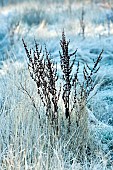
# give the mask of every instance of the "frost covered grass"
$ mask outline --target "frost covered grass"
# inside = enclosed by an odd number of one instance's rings
[[[72,121],[71,125],[70,134],[71,135],[67,134],[67,126],[65,116],[60,120],[61,126],[62,135],[58,139],[54,141],[54,145],[51,146],[51,138],[50,134],[52,135],[48,126],[48,120],[45,115],[45,111],[37,94],[36,89],[35,83],[31,79],[28,71],[25,66],[18,70],[17,67],[18,66],[10,64],[8,68],[9,68],[7,75],[0,79],[2,90],[1,94],[2,94],[0,109],[0,169],[36,169],[34,170],[43,169],[66,169],[73,170],[84,169],[89,170],[102,169],[110,169],[111,162],[110,147],[112,148],[113,128],[102,123],[91,117],[91,113],[89,113],[90,119],[89,123],[90,131],[89,142],[91,150],[89,150],[89,159],[86,154],[86,157],[83,164],[77,161],[77,156],[75,153],[76,149],[75,144],[77,139],[75,137],[76,130],[75,127],[75,115],[72,116]],[[34,107],[31,99],[29,96],[30,94],[35,101],[37,109]],[[23,90],[22,86],[26,89],[29,94],[28,96]],[[58,111],[62,114],[64,112],[60,103],[61,107],[62,108]],[[38,115],[40,113],[41,118],[39,120]]]
[[[100,4],[91,3],[84,1],[83,5],[80,1],[72,2],[70,4],[59,1],[45,1],[42,5],[42,1],[32,2],[25,2],[12,4],[0,8],[0,79],[0,170],[10,169],[15,169],[19,170],[24,169],[32,169],[37,170],[44,169],[81,170],[93,170],[97,169],[101,170],[108,169],[112,169],[113,161],[113,124],[112,105],[113,97],[112,93],[113,87],[113,74],[112,76],[113,52],[112,47],[113,41],[112,30],[112,21],[109,28],[107,14],[112,11],[108,8],[102,8]],[[59,45],[62,29],[65,28],[66,35],[71,39],[70,53],[73,49],[78,48],[76,65],[79,59],[80,63],[81,61],[80,74],[85,63],[92,67],[93,61],[104,48],[103,58],[100,64],[101,69],[98,71],[96,82],[98,86],[98,90],[95,96],[93,96],[81,114],[82,115],[87,114],[88,118],[88,125],[84,128],[86,124],[82,124],[82,133],[88,130],[87,143],[89,147],[86,154],[83,162],[78,161],[78,156],[80,153],[76,151],[82,144],[81,136],[78,133],[78,138],[77,138],[75,125],[76,123],[74,111],[71,119],[70,136],[67,132],[67,127],[68,123],[65,118],[64,109],[61,97],[59,103],[60,126],[61,136],[57,139],[55,138],[53,143],[51,143],[51,135],[54,135],[49,126],[47,116],[45,116],[45,110],[41,101],[37,93],[37,88],[35,83],[31,79],[26,66],[26,61],[25,54],[22,42],[23,37],[28,46],[34,49],[34,36],[36,41],[43,45],[46,42],[47,47],[51,53],[53,57],[52,59],[58,62],[58,71],[60,68],[59,59],[58,57],[60,48]],[[83,40],[81,23],[82,21],[85,25],[84,39]],[[82,10],[84,4],[85,15],[82,19]],[[77,139],[79,139],[78,144],[78,148],[76,147]],[[40,112],[41,118],[40,120],[38,116]]]

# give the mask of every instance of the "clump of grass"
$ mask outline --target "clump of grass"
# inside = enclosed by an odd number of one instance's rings
[[[94,76],[98,71],[100,69],[99,64],[102,58],[103,49],[97,58],[92,68],[86,63],[83,69],[83,79],[84,80],[80,81],[79,76],[80,63],[78,60],[76,68],[73,74],[72,71],[76,61],[76,57],[77,49],[71,55],[69,52],[69,45],[70,41],[67,41],[64,31],[62,33],[62,38],[60,42],[61,50],[59,53],[60,55],[60,62],[63,80],[62,85],[58,84],[58,80],[62,77],[58,77],[57,64],[49,58],[51,54],[47,51],[46,45],[43,53],[42,51],[42,46],[39,50],[39,45],[35,42],[35,49],[29,51],[26,44],[23,39],[23,43],[28,59],[29,59],[28,64],[28,68],[30,72],[31,78],[35,81],[37,88],[37,92],[46,110],[46,114],[48,118],[48,122],[49,133],[52,130],[53,133],[51,133],[52,140],[51,145],[53,146],[55,137],[57,139],[61,138],[60,128],[63,132],[61,121],[63,114],[59,115],[59,97],[62,96],[62,100],[65,108],[65,117],[68,121],[67,127],[68,131],[68,136],[71,140],[73,138],[74,144],[73,142],[75,153],[76,153],[76,157],[78,161],[83,162],[86,156],[90,149],[88,145],[89,141],[88,112],[86,107],[88,102],[90,93],[94,90],[95,85]],[[74,128],[70,128],[73,121],[74,123]],[[69,147],[72,148],[71,145],[73,144],[69,144]],[[74,133],[70,131],[73,129]]]

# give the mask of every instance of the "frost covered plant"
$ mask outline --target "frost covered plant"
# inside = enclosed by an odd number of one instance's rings
[[[43,104],[46,109],[46,115],[47,115],[50,122],[56,134],[58,135],[58,102],[60,94],[60,87],[58,91],[57,89],[57,85],[56,84],[58,79],[57,70],[57,64],[53,63],[50,58],[50,55],[47,50],[46,45],[45,47],[45,51],[43,54],[42,49],[41,47],[39,50],[39,47],[35,40],[35,49],[33,52],[33,57],[31,57],[31,49],[29,52],[24,41],[23,39],[23,41],[24,47],[26,51],[27,56],[29,60],[28,66],[32,79],[36,82],[37,88],[37,92],[39,95]]]
[[[76,124],[76,144],[78,151],[78,157],[83,159],[83,155],[84,157],[86,153],[90,149],[88,146],[89,141],[88,140],[89,134],[88,119],[89,115],[86,105],[87,107],[88,100],[89,102],[91,92],[93,91],[96,85],[95,80],[95,75],[98,71],[101,68],[98,66],[102,58],[102,57],[103,49],[97,58],[94,62],[94,64],[92,68],[90,68],[88,64],[84,65],[83,72],[83,78],[82,83],[79,79],[79,75],[78,77],[80,64],[78,61],[77,69],[73,79],[74,93],[74,97],[73,102],[74,100],[73,106],[75,118]]]
[[[63,81],[64,79],[63,92],[62,97],[65,107],[65,115],[67,119],[68,117],[69,123],[70,125],[70,112],[69,114],[70,106],[70,98],[72,87],[72,70],[76,59],[76,55],[75,55],[77,51],[77,50],[71,54],[69,54],[69,47],[68,49],[70,41],[66,41],[66,38],[63,30],[62,35],[62,40],[60,42],[61,47],[62,51],[63,52],[59,52],[60,54],[61,69],[63,73]],[[74,56],[75,56],[73,60],[71,62],[71,57]]]
[[[57,64],[53,62],[50,58],[50,54],[47,50],[46,45],[43,53],[42,46],[39,50],[39,45],[35,42],[35,49],[29,51],[26,44],[23,39],[23,43],[28,59],[29,59],[28,63],[28,67],[30,72],[31,78],[35,81],[37,88],[37,92],[40,97],[43,104],[46,110],[46,114],[48,117],[49,123],[48,125],[50,129],[50,132],[53,128],[53,134],[58,137],[62,137],[59,135],[64,133],[63,132],[59,132],[59,128],[63,126],[60,122],[61,116],[63,117],[63,113],[60,117],[59,114],[59,96],[61,95],[65,110],[65,116],[68,121],[67,127],[68,131],[68,135],[73,139],[75,147],[76,156],[79,161],[83,161],[88,150],[91,150],[88,146],[89,133],[88,122],[88,112],[86,106],[89,99],[90,93],[94,90],[95,84],[95,75],[98,71],[100,67],[98,66],[102,58],[103,50],[94,62],[93,66],[91,69],[87,63],[84,66],[82,74],[82,82],[79,76],[80,68],[80,62],[76,60],[76,56],[77,50],[70,54],[69,51],[69,45],[70,41],[67,41],[64,31],[62,33],[62,38],[60,42],[61,50],[59,53],[60,55],[60,63],[61,67],[62,77],[58,77]],[[74,135],[72,135],[71,129],[71,122],[74,121]],[[77,65],[74,74],[72,71],[76,61]],[[62,85],[58,85],[60,78],[63,78]],[[65,129],[61,128],[62,131]]]

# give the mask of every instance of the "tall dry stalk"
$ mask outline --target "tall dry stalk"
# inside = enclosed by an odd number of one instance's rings
[[[61,89],[57,90],[58,89],[56,84],[58,79],[57,70],[57,64],[53,63],[50,58],[50,54],[48,52],[46,46],[44,54],[42,51],[42,48],[39,49],[39,47],[35,40],[35,49],[32,53],[31,49],[30,52],[27,48],[27,46],[23,40],[24,47],[26,51],[27,56],[29,60],[28,64],[28,68],[30,72],[30,74],[32,78],[35,82],[37,86],[37,92],[39,95],[45,108],[46,108],[46,114],[48,117],[50,123],[53,128],[55,133],[58,135],[58,102],[60,94],[60,90]]]
[[[85,156],[86,156],[87,150],[89,150],[88,143],[89,145],[89,132],[88,119],[89,115],[86,105],[87,107],[87,105],[89,98],[88,98],[90,94],[94,89],[96,85],[95,82],[95,77],[94,77],[97,73],[100,68],[99,66],[98,66],[102,58],[102,57],[103,49],[97,58],[94,62],[94,64],[92,68],[90,68],[88,64],[85,65],[83,71],[83,80],[84,81],[80,82],[78,74],[79,74],[79,68],[80,66],[78,61],[78,63],[76,72],[74,76],[73,82],[74,90],[74,100],[73,107],[72,109],[74,110],[76,126],[76,140],[77,156],[78,159],[83,161]]]
[[[85,37],[85,19],[84,21],[85,17],[85,11],[83,7],[82,6],[82,10],[80,19],[80,23],[81,33],[84,40]]]
[[[63,92],[62,97],[65,107],[65,115],[67,119],[68,117],[69,123],[69,127],[70,125],[70,109],[71,111],[70,104],[70,96],[72,89],[72,70],[75,63],[76,57],[76,51],[71,54],[69,54],[69,45],[70,41],[66,41],[66,39],[64,31],[62,33],[62,41],[61,39],[60,44],[62,51],[63,52],[59,52],[60,54],[60,59],[61,67],[63,74],[64,85],[63,86]],[[74,55],[74,58],[71,62],[71,57],[73,57]]]

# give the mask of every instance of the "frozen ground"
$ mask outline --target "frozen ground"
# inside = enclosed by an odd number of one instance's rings
[[[39,125],[33,127],[30,134],[30,126],[27,127],[27,124],[37,123],[37,120],[32,118],[32,113],[34,113],[34,108],[30,107],[30,102],[27,97],[23,96],[22,92],[18,90],[19,88],[20,82],[25,82],[25,85],[28,86],[29,92],[35,96],[32,86],[32,82],[29,86],[30,79],[27,72],[27,60],[24,48],[23,49],[22,39],[23,37],[30,49],[34,46],[34,38],[43,46],[46,42],[47,47],[51,53],[52,59],[59,63],[59,54],[60,46],[59,44],[63,28],[65,29],[66,36],[70,39],[70,51],[77,49],[77,60],[80,60],[81,66],[87,63],[92,66],[94,60],[98,56],[102,49],[104,49],[103,58],[100,64],[100,69],[97,76],[97,84],[99,84],[97,93],[89,102],[87,106],[99,121],[99,126],[92,126],[92,132],[96,142],[102,141],[103,145],[102,147],[105,153],[111,155],[110,165],[113,164],[113,154],[111,151],[113,148],[113,76],[113,25],[112,20],[113,14],[110,6],[106,3],[90,3],[90,1],[84,1],[84,3],[77,1],[72,2],[71,5],[67,1],[64,3],[52,1],[48,2],[44,1],[44,3],[31,1],[33,2],[26,2],[7,5],[0,8],[0,109],[1,107],[0,116],[0,132],[1,130],[0,149],[1,153],[0,156],[1,170],[6,168],[5,165],[9,166],[11,159],[10,154],[14,154],[11,145],[17,141],[18,145],[14,147],[16,155],[12,155],[15,157],[15,164],[19,165],[18,161],[21,161],[21,157],[24,159],[23,153],[27,142],[28,156],[30,159],[30,148],[33,149],[32,146],[31,139],[27,140],[27,136],[34,139],[34,144],[35,146],[38,136],[35,132],[39,130]],[[57,156],[59,163],[59,167],[55,166],[60,169],[75,169],[78,165],[78,169],[80,169],[79,164],[72,164],[70,168],[65,161],[63,165],[61,165],[60,159],[58,154]],[[23,143],[18,140],[18,134],[15,138],[16,131],[19,127],[19,121],[25,132],[25,136],[22,134]],[[82,32],[82,28],[80,24],[83,5],[85,13],[84,16],[85,32],[83,36]],[[106,165],[106,161],[101,165],[102,160],[98,160],[101,161],[97,165],[97,169],[103,169],[102,166]],[[10,132],[13,139],[8,139]],[[22,114],[21,117],[18,116],[19,112]],[[25,119],[25,124],[21,121]],[[93,162],[92,164],[92,170],[94,167]],[[30,114],[29,113],[30,108],[32,110]],[[23,133],[20,127],[20,133]],[[42,149],[39,155],[43,157],[41,154]],[[22,115],[24,111],[26,115]],[[19,147],[23,147],[19,150]],[[27,114],[29,114],[29,119]],[[37,162],[37,167],[39,166]],[[26,164],[27,169],[29,169]]]

